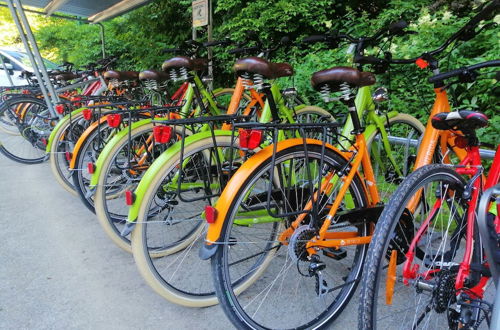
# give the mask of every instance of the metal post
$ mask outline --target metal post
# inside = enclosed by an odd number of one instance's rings
[[[49,91],[52,102],[48,107],[53,110],[53,104],[59,102],[58,96],[51,82],[49,77],[44,63],[39,51],[37,44],[22,6],[19,0],[14,0],[17,9],[19,13],[26,32],[27,37],[30,42],[32,47],[32,51],[35,58],[38,62],[38,67],[40,70],[44,79],[43,84],[44,82]],[[55,112],[52,113],[55,115]]]
[[[17,12],[13,5],[12,0],[7,0],[7,3],[11,12],[11,14],[16,25],[21,39],[26,49],[28,57],[29,57],[30,61],[33,65],[34,73],[40,83],[40,88],[44,97],[44,99],[52,115],[55,113],[46,88],[44,84],[41,76],[32,53],[25,35],[24,30],[20,22],[18,17]]]
[[[0,61],[3,67],[8,79],[11,86],[15,86],[14,85],[9,72],[8,71],[3,59],[3,55],[0,54]]]
[[[208,84],[210,89],[213,90],[213,78],[214,80],[213,73],[213,47],[209,47],[208,50],[208,62],[209,60],[208,73],[210,79]],[[208,33],[208,42],[212,41],[213,24],[212,23],[212,14],[213,10],[212,5],[212,0],[209,0],[208,5],[208,13],[209,17],[207,35]]]
[[[106,58],[105,45],[105,34],[104,25],[101,23],[95,23],[100,27],[101,43],[102,51],[102,55],[103,59]]]

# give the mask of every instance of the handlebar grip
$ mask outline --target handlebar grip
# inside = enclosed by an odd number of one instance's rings
[[[254,46],[250,47],[248,47],[236,48],[228,51],[229,54],[233,54],[244,53],[253,51],[257,51],[260,50],[260,47]]]
[[[203,46],[206,47],[223,46],[229,45],[233,43],[231,40],[214,40],[216,41],[212,41],[203,43]]]
[[[372,56],[364,56],[356,55],[354,58],[353,62],[360,64],[371,64],[373,65],[386,63],[386,60]]]
[[[165,53],[174,53],[179,52],[182,50],[179,48],[165,48],[167,49],[163,49],[162,52]]]
[[[328,36],[326,35],[314,35],[307,37],[303,39],[301,43],[305,44],[306,43],[324,42],[328,39]]]
[[[397,34],[401,32],[406,28],[408,27],[408,23],[406,21],[402,20],[401,21],[395,22],[389,25],[389,26],[387,29],[390,34]]]
[[[428,80],[430,83],[434,83],[448,79],[457,76],[459,76],[464,73],[468,71],[478,70],[479,69],[487,67],[495,67],[500,66],[500,60],[491,60],[493,61],[488,61],[469,66],[453,70],[430,77]]]

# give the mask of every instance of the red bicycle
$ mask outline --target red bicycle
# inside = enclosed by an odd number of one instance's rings
[[[457,328],[477,329],[485,319],[489,326],[492,307],[495,291],[491,288],[491,267],[487,261],[477,227],[477,208],[482,192],[498,183],[500,179],[500,145],[496,149],[496,153],[487,177],[481,161],[480,144],[476,130],[488,125],[488,118],[480,112],[464,110],[438,114],[432,118],[432,126],[439,130],[446,130],[455,136],[455,147],[465,149],[467,156],[457,165],[435,164],[422,167],[406,178],[390,200],[378,221],[369,249],[362,283],[359,320],[359,328],[368,329],[376,328],[429,329]],[[434,76],[428,80],[445,88],[444,81],[457,76],[460,82],[470,82],[476,79],[480,68],[500,66],[500,59],[474,65]],[[494,236],[500,234],[500,221],[497,215],[489,228]]]

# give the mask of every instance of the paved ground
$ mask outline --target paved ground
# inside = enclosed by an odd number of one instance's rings
[[[190,309],[174,305],[152,292],[143,281],[136,268],[132,257],[118,248],[105,236],[93,214],[55,182],[48,164],[30,165],[16,164],[0,154],[0,329],[232,329],[231,325],[218,306],[201,309]],[[342,317],[342,322],[335,323],[332,327],[346,330],[356,328],[356,300],[350,304]]]

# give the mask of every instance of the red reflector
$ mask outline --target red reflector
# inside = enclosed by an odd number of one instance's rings
[[[163,144],[163,143],[167,143],[171,139],[172,135],[172,128],[169,126],[155,126],[154,128],[153,126],[153,131],[154,137],[156,142]]]
[[[64,105],[61,104],[57,104],[55,107],[56,112],[60,114],[63,114],[64,112]]]
[[[88,173],[90,174],[94,174],[95,168],[94,164],[90,162],[87,165]]]
[[[213,224],[214,223],[215,223],[217,216],[217,210],[215,207],[208,205],[205,208],[205,216],[207,223]]]
[[[421,58],[418,58],[415,63],[416,63],[417,66],[422,69],[427,68],[425,67],[429,66],[429,63],[425,60]]]
[[[121,114],[111,114],[107,116],[107,121],[109,126],[115,128],[119,126],[121,122]]]
[[[132,191],[128,190],[126,192],[125,190],[125,195],[126,205],[131,206],[132,206],[135,200],[135,195]]]
[[[72,155],[71,153],[67,151],[66,153],[65,151],[65,157],[68,162],[71,161]]]
[[[467,147],[468,143],[468,141],[466,137],[461,136],[457,136],[455,139],[455,145],[459,148],[463,149]]]
[[[252,150],[258,147],[259,147],[262,142],[262,131],[258,130],[244,129],[240,129],[239,132],[239,136],[240,148],[244,150]]]
[[[90,120],[92,117],[92,110],[87,108],[82,111],[83,114],[83,118],[86,120]]]

